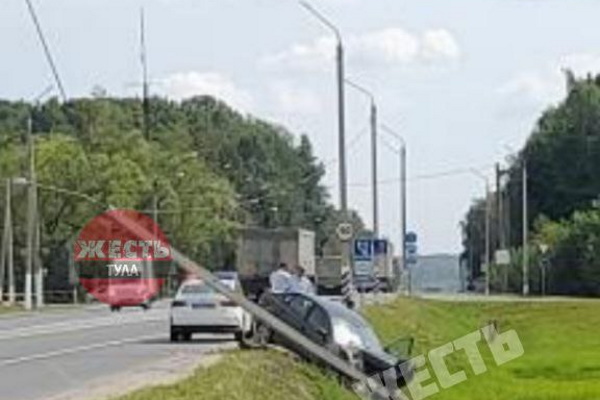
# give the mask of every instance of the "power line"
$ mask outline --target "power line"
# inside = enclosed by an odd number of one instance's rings
[[[472,169],[475,168],[480,169],[478,170],[494,167],[490,164],[489,164],[472,167],[451,169],[434,173],[427,174],[413,175],[406,180],[410,182],[416,181],[436,179],[465,174],[470,174]],[[384,184],[382,185],[397,183],[402,179],[399,177],[378,180],[378,184]],[[356,182],[354,183],[349,183],[349,186],[356,187],[369,187],[372,183],[360,182]]]
[[[51,52],[35,10],[31,1],[32,0],[25,0],[28,7],[29,13],[36,29],[37,34],[42,46],[48,63],[51,69],[54,79],[59,90],[61,96],[64,102],[66,102],[67,98],[65,90],[53,58]]]

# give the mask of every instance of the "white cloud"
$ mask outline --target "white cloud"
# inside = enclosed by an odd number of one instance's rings
[[[335,48],[335,39],[331,37],[322,37],[309,44],[297,44],[286,50],[276,54],[264,57],[260,63],[266,66],[278,68],[279,67],[313,71],[322,69],[328,66],[328,61],[334,60],[334,54],[331,50]]]
[[[280,111],[284,113],[297,114],[318,114],[322,109],[322,102],[318,95],[314,92],[306,88],[288,81],[280,81],[272,84],[271,89],[275,98],[276,104]]]
[[[380,60],[389,63],[409,63],[414,61],[419,57],[420,47],[419,38],[399,28],[392,28],[365,34],[366,35],[350,37],[350,48],[357,52],[355,53],[370,60]]]
[[[461,52],[458,43],[452,34],[446,30],[441,29],[425,32],[422,39],[422,56],[426,59],[434,61],[447,59],[450,60],[454,60],[460,58]]]
[[[228,77],[216,72],[206,72],[191,71],[176,73],[169,76],[162,81],[162,85],[167,96],[179,100],[198,95],[210,95],[224,101],[233,107],[243,111],[248,111],[253,102],[251,95],[245,91],[237,87],[233,81]]]
[[[504,84],[498,89],[498,93],[508,98],[512,101],[516,100],[520,102],[524,102],[536,105],[543,104],[553,101],[559,98],[563,93],[560,73],[549,72],[545,74],[539,73],[522,73],[512,79]]]
[[[569,69],[577,76],[584,76],[589,73],[594,74],[600,73],[600,54],[584,53],[564,55],[556,61],[547,66],[536,71],[522,72],[502,85],[498,89],[498,93],[508,98],[511,103],[515,101],[523,102],[538,106],[558,101],[564,96],[566,87],[564,70]]]
[[[405,65],[438,62],[451,62],[460,58],[460,48],[454,36],[448,31],[443,29],[426,31],[421,34],[414,34],[397,27],[374,31],[358,35],[346,35],[347,56],[364,61],[389,65]],[[314,71],[329,68],[334,55],[335,41],[333,37],[321,37],[309,44],[297,44],[288,49],[276,54],[263,58],[262,64],[271,67]]]

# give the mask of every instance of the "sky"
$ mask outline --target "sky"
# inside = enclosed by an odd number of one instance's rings
[[[563,68],[572,68],[578,75],[600,71],[600,32],[597,28],[600,2],[591,0],[312,0],[312,4],[339,26],[346,48],[346,76],[375,93],[381,122],[405,138],[408,150],[408,228],[418,233],[420,254],[461,251],[459,224],[471,201],[485,192],[485,175],[492,183],[494,162],[503,162],[523,145],[541,112],[564,97]],[[116,96],[133,96],[140,93],[139,10],[145,8],[148,59],[153,93],[176,99],[205,94],[217,96],[242,112],[282,125],[295,135],[308,134],[317,154],[327,167],[325,181],[334,202],[338,202],[337,113],[333,35],[293,0],[33,0],[69,97],[88,96],[97,85]],[[2,0],[0,7],[0,99],[32,99],[53,81],[23,0]],[[349,203],[371,227],[371,175],[368,98],[348,86],[346,90]],[[380,232],[398,244],[400,235],[399,166],[395,139],[379,131]]]

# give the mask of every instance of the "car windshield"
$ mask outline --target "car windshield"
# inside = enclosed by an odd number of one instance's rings
[[[327,309],[332,318],[334,340],[338,344],[345,347],[350,346],[356,347],[374,352],[383,352],[382,346],[377,336],[369,324],[365,321],[361,315],[349,309],[342,305],[332,301],[323,301],[321,300],[317,302]]]
[[[370,327],[365,323],[356,320],[352,320],[340,317],[335,317],[333,320],[333,329],[334,339],[336,343],[344,347],[356,347],[361,349],[375,352],[379,352],[383,351],[382,347],[377,337]]]

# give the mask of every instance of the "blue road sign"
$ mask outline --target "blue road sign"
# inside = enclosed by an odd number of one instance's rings
[[[407,254],[412,255],[417,254],[417,245],[414,243],[408,243],[407,242],[406,247]]]
[[[416,233],[414,232],[407,232],[405,236],[405,242],[408,243],[416,243],[418,238]]]
[[[377,255],[386,255],[388,251],[388,244],[387,240],[383,239],[376,239],[378,240],[374,240],[373,244],[374,248],[374,254]]]
[[[369,239],[359,239],[354,241],[354,260],[361,261],[369,261],[373,259],[373,241]]]

